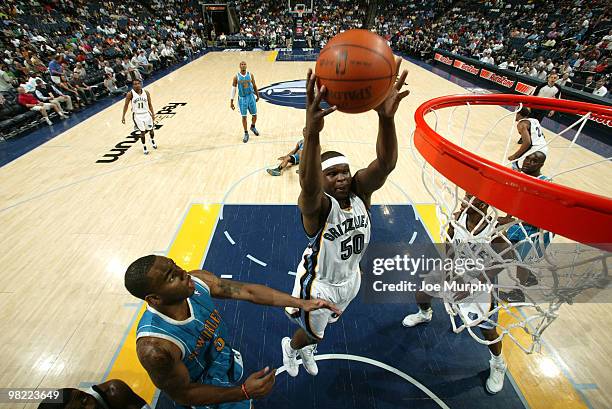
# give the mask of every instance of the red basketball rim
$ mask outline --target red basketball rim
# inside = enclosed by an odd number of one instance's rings
[[[415,111],[416,128],[414,136],[415,146],[428,163],[441,174],[461,188],[493,206],[526,222],[576,241],[594,246],[608,251],[612,251],[612,199],[558,184],[542,181],[488,160],[449,141],[432,129],[425,120],[425,115],[433,110],[461,105],[497,105],[516,106],[520,104],[531,108],[583,115],[590,112],[591,117],[599,121],[612,121],[612,108],[594,104],[537,97],[501,94],[492,95],[467,95],[439,97],[426,102]]]

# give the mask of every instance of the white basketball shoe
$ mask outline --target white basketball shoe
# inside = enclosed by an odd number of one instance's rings
[[[299,370],[299,365],[297,359],[298,351],[295,350],[290,346],[291,338],[287,337],[284,337],[281,342],[281,344],[283,355],[283,363],[288,374],[293,377],[297,377]]]
[[[412,327],[422,323],[430,322],[432,320],[433,312],[431,308],[427,309],[429,310],[424,311],[420,309],[417,313],[408,315],[403,319],[402,324],[405,327]]]
[[[314,354],[316,351],[316,344],[312,344],[303,348],[298,351],[302,359],[302,363],[305,369],[310,375],[315,376],[318,374],[318,367],[314,358]]]
[[[490,394],[495,394],[501,391],[503,387],[507,366],[503,359],[495,359],[491,358],[489,362],[490,362],[490,373],[488,378],[486,382],[486,389]]]

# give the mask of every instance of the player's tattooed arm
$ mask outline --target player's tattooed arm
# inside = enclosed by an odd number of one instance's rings
[[[229,402],[234,402],[244,400],[244,395],[240,387],[220,387],[198,383],[191,383],[188,370],[182,360],[180,349],[168,341],[151,337],[145,337],[137,340],[137,354],[141,363],[148,373],[155,386],[167,393],[177,404],[188,406],[201,406]]]
[[[273,306],[302,308],[307,311],[311,311],[323,308],[329,309],[338,314],[342,313],[335,305],[325,300],[316,299],[310,300],[305,300],[293,297],[290,295],[263,285],[235,281],[233,280],[221,279],[207,271],[200,270],[190,272],[192,275],[201,279],[208,285],[212,297],[234,299],[248,301],[257,304]]]

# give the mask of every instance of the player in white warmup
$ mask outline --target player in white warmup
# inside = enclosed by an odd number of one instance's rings
[[[300,179],[301,191],[298,202],[302,217],[303,226],[309,241],[298,269],[292,295],[303,299],[320,298],[333,302],[343,312],[359,291],[361,279],[359,263],[370,240],[370,220],[368,211],[372,193],[381,188],[396,164],[398,153],[394,116],[401,101],[410,91],[399,92],[409,72],[404,71],[384,102],[375,109],[378,114],[379,128],[376,147],[377,157],[367,168],[359,170],[352,177],[347,158],[339,152],[326,152],[321,155],[319,135],[324,125],[324,117],[334,111],[336,107],[321,110],[320,103],[326,91],[325,87],[316,90],[316,78],[309,69],[307,77],[307,115],[303,149],[300,164]],[[301,356],[306,372],[316,376],[318,370],[314,357],[315,347],[323,339],[326,326],[338,320],[339,316],[332,312],[308,312],[295,308],[286,308],[286,313],[299,327],[292,338],[285,337],[282,341],[283,362],[288,374],[295,377],[298,373],[297,354]],[[401,60],[397,60],[398,74]]]
[[[140,132],[140,138],[142,143],[144,155],[148,155],[148,151],[145,142],[146,133],[149,132],[152,148],[157,149],[154,139],[154,124],[155,116],[149,92],[142,88],[142,82],[139,80],[133,80],[133,89],[126,94],[122,118],[122,123],[125,124],[125,117],[130,101],[132,104],[133,119],[135,130]]]

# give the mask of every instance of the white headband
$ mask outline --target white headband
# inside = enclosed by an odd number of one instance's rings
[[[344,164],[349,165],[349,163],[346,157],[344,156],[335,156],[337,157],[333,157],[326,160],[321,163],[322,169],[323,171],[333,166]]]

